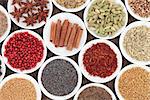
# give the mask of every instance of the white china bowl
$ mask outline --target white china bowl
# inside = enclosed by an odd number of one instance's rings
[[[93,40],[89,42],[84,46],[80,52],[78,57],[78,61],[82,74],[89,80],[93,82],[100,83],[105,83],[110,81],[115,78],[120,71],[122,67],[122,57],[120,52],[117,46],[113,43],[107,40],[100,39],[97,39]],[[116,54],[118,63],[117,63],[118,65],[115,71],[112,75],[105,78],[102,78],[97,76],[93,76],[88,73],[90,72],[87,72],[84,66],[83,62],[83,58],[84,54],[86,51],[88,49],[94,45],[94,44],[98,44],[96,43],[104,43],[108,45],[115,53]]]
[[[35,71],[40,68],[42,64],[45,60],[47,55],[47,49],[43,40],[40,36],[40,34],[39,36],[36,32],[29,30],[18,30],[14,32],[9,35],[4,42],[2,46],[2,49],[1,53],[2,51],[2,56],[5,63],[9,69],[15,72],[20,73],[31,73]],[[7,43],[11,37],[12,37],[16,34],[20,33],[21,32],[27,32],[35,37],[40,40],[41,40],[44,48],[43,55],[43,57],[40,62],[38,62],[36,66],[33,68],[28,70],[24,70],[22,71],[18,69],[12,67],[8,62],[8,58],[4,56],[5,49],[5,45],[7,45]]]
[[[94,83],[89,83],[91,84],[87,84],[80,88],[80,89],[74,97],[74,99],[72,100],[78,100],[78,98],[80,94],[81,93],[86,89],[90,87],[94,87],[92,86],[102,88],[104,89],[111,95],[112,99],[113,100],[117,100],[114,94],[110,88],[102,84]]]
[[[55,54],[61,56],[72,56],[78,53],[84,45],[86,41],[87,37],[87,31],[85,26],[82,20],[80,19],[82,18],[80,18],[74,14],[68,13],[61,13],[57,14],[51,17],[47,22],[44,28],[43,33],[43,38],[45,42],[48,49]],[[83,32],[79,46],[79,48],[73,48],[73,50],[71,51],[67,50],[66,47],[55,47],[55,45],[51,42],[50,41],[50,33],[51,27],[50,27],[52,22],[57,22],[58,18],[59,19],[63,22],[66,18],[67,19],[72,23],[76,23],[80,25],[80,26],[83,30]]]
[[[44,63],[40,69],[38,75],[38,82],[43,93],[48,97],[55,100],[64,100],[68,99],[72,97],[76,94],[80,87],[82,82],[82,75],[80,70],[79,67],[76,62],[71,59],[67,57],[57,56],[49,58],[45,63],[44,61]],[[50,93],[45,89],[43,85],[41,80],[43,71],[46,65],[50,62],[54,60],[56,60],[57,59],[61,59],[65,60],[69,62],[73,65],[77,72],[78,77],[78,81],[76,86],[72,92],[66,95],[62,96],[57,96]]]
[[[126,7],[128,11],[135,19],[143,21],[150,21],[150,17],[146,18],[140,16],[134,12],[128,2],[128,0],[124,0],[125,2]]]
[[[1,55],[0,54],[1,65],[1,69],[2,75],[0,77],[0,82],[1,82],[5,75],[6,71],[6,67],[3,60]]]
[[[116,35],[103,37],[102,36],[98,36],[96,32],[90,30],[90,28],[88,26],[87,18],[88,12],[94,1],[95,3],[95,0],[94,0],[90,3],[89,4],[86,8],[84,12],[84,22],[86,27],[90,34],[97,38],[102,39],[111,39],[115,38],[121,34],[121,33],[125,28],[127,24],[128,20],[128,14],[126,9],[122,1],[120,0],[114,0],[116,4],[119,4],[123,7],[125,15],[125,22],[124,26],[121,26],[123,27],[119,29],[115,34]]]
[[[139,21],[135,21],[137,22],[134,22],[128,25],[122,33],[120,37],[119,42],[120,49],[124,57],[129,61],[136,64],[141,65],[149,65],[150,63],[150,61],[139,61],[133,58],[128,54],[127,53],[123,45],[124,40],[124,36],[125,37],[127,32],[131,29],[139,26],[143,26],[142,25],[150,28],[150,22]]]
[[[63,11],[68,12],[77,12],[82,10],[89,4],[90,0],[85,0],[85,3],[82,5],[76,8],[68,8],[64,7],[58,3],[57,2],[56,0],[52,0],[53,4],[58,8]]]
[[[119,99],[120,100],[125,100],[119,91],[119,86],[118,88],[119,82],[119,80],[123,73],[124,73],[128,70],[132,69],[133,68],[140,68],[144,69],[149,72],[150,72],[150,68],[146,66],[143,66],[134,64],[130,64],[130,65],[125,66],[120,72],[115,80],[115,90],[117,95]]]
[[[5,32],[0,38],[0,43],[7,37],[11,29],[11,21],[9,16],[7,12],[4,7],[0,5],[0,11],[6,15],[8,24],[7,30]]]
[[[8,0],[7,7],[9,15],[12,21],[18,26],[25,29],[36,29],[41,27],[47,22],[43,21],[39,23],[35,23],[34,26],[30,26],[32,25],[29,26],[26,26],[26,23],[21,22],[25,19],[23,18],[21,18],[19,23],[10,13],[14,11],[14,6],[12,5],[12,1],[14,0]],[[50,2],[47,4],[47,6],[49,10],[48,16],[46,20],[46,21],[51,17],[53,9],[53,6],[51,0],[47,0]]]
[[[36,100],[41,100],[42,95],[41,92],[41,91],[37,82],[34,78],[28,75],[24,74],[12,74],[10,75],[5,78],[4,79],[0,84],[0,88],[2,88],[6,83],[7,82],[13,79],[18,78],[24,79],[29,81],[33,84],[36,91],[36,98],[37,96]]]

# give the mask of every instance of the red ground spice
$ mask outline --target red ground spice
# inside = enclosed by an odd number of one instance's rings
[[[110,47],[110,46],[104,43],[96,43],[98,44],[94,44],[91,48],[87,49],[87,50],[84,55],[83,58],[83,63],[86,69],[89,74],[94,76],[98,76],[102,78],[104,78],[112,75],[115,71],[117,67],[117,58],[115,53]]]
[[[8,58],[8,63],[14,68],[21,70],[28,70],[33,68],[38,64],[36,63],[40,62],[43,57],[43,54],[44,48],[41,40],[38,39],[32,35],[27,32],[21,32],[23,33],[18,33],[16,34],[12,37],[11,37],[5,46],[5,51],[4,56]]]

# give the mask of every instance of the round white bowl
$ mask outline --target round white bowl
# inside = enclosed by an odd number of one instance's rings
[[[125,22],[124,26],[121,26],[123,27],[119,29],[115,34],[116,35],[103,37],[102,36],[98,36],[96,32],[91,31],[88,26],[88,23],[86,17],[87,19],[88,12],[90,8],[95,0],[94,0],[90,3],[89,4],[86,8],[84,12],[84,22],[86,27],[90,34],[97,38],[102,39],[112,39],[120,35],[121,33],[125,28],[128,22],[128,14],[126,9],[122,1],[120,0],[114,0],[116,4],[120,4],[124,9],[125,15],[126,19],[125,17]]]
[[[18,78],[24,79],[29,81],[34,85],[36,92],[36,98],[37,96],[36,100],[41,100],[42,94],[41,96],[41,91],[37,82],[34,78],[28,75],[24,74],[12,74],[8,76],[0,83],[0,88],[2,88],[6,83],[7,82],[13,79]]]
[[[36,29],[41,27],[47,22],[43,21],[39,23],[35,23],[34,26],[30,26],[32,25],[29,26],[26,26],[26,23],[21,22],[25,19],[23,18],[21,18],[19,23],[10,13],[14,11],[14,6],[12,5],[12,1],[14,0],[8,0],[7,7],[9,15],[12,21],[18,26],[25,29]],[[47,6],[49,10],[49,12],[48,16],[46,20],[47,20],[51,17],[53,9],[53,6],[51,0],[48,0],[49,2]],[[17,7],[17,6],[16,5],[16,7]]]
[[[18,30],[14,32],[9,35],[4,42],[2,46],[2,51],[1,51],[3,59],[8,68],[13,71],[19,73],[31,73],[35,71],[40,68],[42,64],[45,60],[47,55],[47,49],[43,40],[40,36],[40,34],[39,36],[36,32],[28,30]],[[8,62],[8,58],[4,56],[5,48],[5,46],[11,37],[15,36],[13,35],[19,33],[20,32],[27,32],[35,37],[40,40],[41,40],[44,48],[43,55],[43,57],[40,62],[38,62],[36,66],[33,68],[28,70],[24,70],[22,71],[18,69],[12,67]]]
[[[64,7],[58,3],[57,2],[56,0],[52,0],[53,4],[59,9],[66,12],[77,12],[82,10],[89,4],[90,0],[86,0],[86,2],[82,5],[80,7],[74,8],[68,8]]]
[[[0,82],[1,82],[5,75],[6,71],[6,67],[3,60],[1,55],[0,54],[1,65],[1,69],[2,75],[0,77]]]
[[[11,29],[11,21],[9,16],[6,10],[3,6],[0,5],[0,11],[5,14],[5,15],[7,18],[8,25],[7,29],[4,34],[0,37],[0,43],[7,37]]]
[[[150,72],[150,68],[146,66],[143,66],[134,64],[130,64],[130,65],[125,66],[120,72],[115,80],[115,90],[117,95],[119,99],[120,100],[125,100],[119,91],[118,84],[119,86],[119,80],[123,73],[130,69],[135,68],[139,68],[139,67],[146,70],[146,71]]]
[[[122,65],[122,57],[120,52],[117,46],[113,43],[107,40],[96,39],[94,40],[93,40],[87,43],[82,49],[79,54],[78,58],[78,62],[83,75],[89,80],[93,82],[100,83],[105,83],[110,81],[115,78],[121,69]],[[88,49],[94,45],[92,44],[96,44],[99,43],[104,43],[108,45],[109,47],[110,45],[110,48],[114,51],[117,56],[118,66],[116,70],[112,75],[105,78],[97,77],[99,76],[93,76],[88,73],[90,72],[87,72],[84,66],[83,62],[83,58],[84,54],[86,51]]]
[[[122,33],[120,37],[119,42],[120,49],[124,57],[129,61],[136,64],[141,65],[149,65],[150,63],[150,61],[139,61],[133,58],[129,55],[127,53],[123,45],[124,39],[124,38],[126,34],[129,30],[138,26],[142,26],[143,25],[150,28],[150,22],[139,21],[135,21],[137,22],[134,22],[128,25]]]
[[[73,14],[69,13],[60,13],[58,14],[57,14],[51,17],[46,24],[43,31],[43,38],[45,42],[48,49],[56,55],[63,56],[72,56],[78,53],[84,45],[86,41],[87,37],[87,31],[85,26],[82,20],[77,16]],[[83,32],[79,46],[79,48],[75,49],[77,48],[73,48],[73,50],[71,51],[67,50],[66,47],[55,47],[55,45],[51,42],[50,41],[50,33],[51,27],[50,27],[52,22],[57,22],[58,18],[59,19],[63,22],[66,18],[67,19],[72,23],[76,23],[80,25],[82,27],[83,31]]]
[[[80,87],[82,82],[82,75],[80,71],[79,67],[76,62],[69,58],[60,56],[54,56],[56,57],[49,58],[42,66],[39,71],[38,76],[38,82],[43,93],[48,97],[55,100],[64,100],[68,99],[72,97],[76,94]],[[65,60],[69,62],[73,65],[77,72],[78,78],[78,82],[76,86],[72,92],[67,95],[61,96],[57,96],[50,93],[45,89],[43,85],[41,80],[42,74],[43,71],[46,65],[50,62],[54,60],[56,60],[57,59],[61,59]]]
[[[89,83],[91,84],[87,84],[80,88],[80,89],[74,97],[74,99],[72,100],[78,100],[78,98],[81,92],[82,92],[86,89],[90,87],[94,87],[92,86],[97,87],[99,87],[104,89],[111,95],[112,99],[113,100],[117,100],[114,94],[110,88],[102,84],[94,83]]]
[[[128,11],[135,19],[145,21],[150,21],[150,17],[146,18],[140,16],[133,11],[128,2],[128,0],[125,0],[125,4]]]

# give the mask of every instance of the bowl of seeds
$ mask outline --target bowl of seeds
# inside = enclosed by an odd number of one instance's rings
[[[124,31],[122,33],[120,37],[119,44],[121,50],[124,57],[129,61],[136,64],[141,65],[149,65],[150,63],[150,25],[149,27],[150,23],[150,22],[149,22],[138,21],[134,22],[128,25]]]
[[[28,75],[24,74],[14,74],[7,76],[0,84],[0,99],[3,100],[41,100],[41,91],[37,82],[34,78]]]
[[[9,16],[8,13],[4,7],[0,5],[0,21],[1,19],[0,24],[0,42],[2,42],[8,35],[10,31],[11,27],[11,21]]]
[[[110,39],[117,37],[123,31],[127,24],[128,20],[128,16],[127,11],[124,5],[121,0],[93,0],[86,8],[84,12],[84,21],[87,28],[90,33],[97,38]]]
[[[22,28],[29,29],[36,29],[42,27],[51,16],[52,15],[53,7],[51,0],[8,0],[7,7],[9,15],[12,21],[18,26]]]
[[[80,11],[86,7],[90,1],[91,0],[52,0],[52,1],[56,7],[63,11],[70,12],[76,12]]]
[[[4,77],[6,72],[6,67],[3,60],[1,54],[0,57],[0,83],[1,81]]]
[[[125,4],[128,11],[132,16],[138,20],[146,21],[150,21],[150,0],[125,0]]]
[[[76,62],[69,58],[60,56],[54,56],[56,57],[49,58],[42,66],[39,71],[38,76],[38,80],[40,87],[42,91],[48,98],[58,100],[66,100],[74,96],[79,89],[81,85],[82,81],[82,75],[80,71],[79,67]]]
[[[73,100],[116,100],[116,98],[114,94],[111,89],[106,86],[102,84],[94,83],[89,83],[91,84],[87,84],[80,88],[80,89],[75,96]]]
[[[120,100],[150,100],[150,94],[149,96],[150,90],[150,68],[148,66],[144,66],[133,64],[129,65],[128,65],[122,69],[120,73],[118,75],[115,81],[115,90],[117,95],[119,99]]]

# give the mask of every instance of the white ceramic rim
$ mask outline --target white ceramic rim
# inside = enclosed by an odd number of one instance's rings
[[[0,11],[5,14],[6,18],[7,16],[7,21],[8,25],[7,29],[4,34],[0,37],[0,43],[7,37],[10,32],[11,28],[11,21],[9,16],[5,8],[1,5],[0,6]]]
[[[141,65],[149,65],[150,63],[150,61],[139,61],[133,58],[128,54],[127,53],[123,45],[124,39],[125,36],[127,32],[131,29],[135,27],[144,25],[145,26],[150,28],[150,22],[138,21],[136,21],[128,25],[122,33],[120,37],[119,42],[120,49],[124,57],[129,61],[136,64]]]
[[[1,82],[5,75],[6,71],[6,67],[3,60],[1,55],[0,54],[1,65],[1,69],[2,75],[0,77],[0,82]]]
[[[81,86],[82,80],[82,75],[80,70],[79,67],[75,61],[70,58],[61,56],[54,56],[56,57],[52,57],[48,59],[48,60],[44,62],[38,73],[38,82],[43,93],[49,98],[57,100],[65,100],[70,98],[74,96],[77,92]],[[72,92],[67,95],[61,96],[57,96],[49,93],[44,87],[41,80],[42,74],[43,71],[46,65],[50,62],[54,60],[56,60],[57,59],[62,59],[68,61],[73,65],[77,72],[78,76],[78,82],[76,86]]]
[[[84,21],[86,27],[90,34],[97,38],[102,39],[111,39],[115,38],[121,34],[121,33],[125,28],[128,22],[128,14],[126,9],[122,1],[120,0],[115,0],[116,3],[121,5],[124,9],[125,14],[126,16],[124,17],[126,17],[124,26],[121,26],[123,27],[119,29],[115,34],[116,35],[111,36],[107,36],[105,37],[99,36],[94,32],[89,29],[88,24],[86,19],[88,14],[88,12],[90,8],[93,3],[94,2],[96,1],[94,0],[90,3],[89,4],[86,8],[84,12],[84,16],[83,14],[84,18],[83,17]]]
[[[149,72],[150,72],[150,68],[147,66],[143,66],[134,64],[130,64],[130,65],[125,66],[120,72],[116,78],[115,81],[115,90],[117,95],[120,100],[125,100],[122,96],[120,92],[119,91],[118,84],[119,86],[119,80],[122,74],[128,70],[132,69],[133,68],[139,68],[144,69]]]
[[[22,22],[16,22],[18,21],[14,18],[13,17],[10,13],[12,11],[12,7],[11,3],[12,5],[12,0],[8,0],[7,7],[9,15],[12,21],[18,26],[25,29],[37,29],[43,26],[43,24],[44,26],[47,21],[46,22],[44,21],[40,22],[42,23],[37,23],[33,26],[29,25],[31,26],[26,26],[26,24]],[[49,6],[48,10],[49,8],[49,12],[48,16],[46,20],[47,20],[51,17],[53,10],[53,6],[51,0],[47,0],[49,1],[48,8]]]
[[[18,30],[16,31],[15,31],[8,36],[4,42],[2,46],[2,50],[1,51],[4,62],[10,70],[11,70],[18,73],[31,73],[35,71],[40,68],[42,64],[45,60],[47,55],[47,49],[43,40],[40,36],[40,35],[33,31],[29,30]],[[14,36],[14,34],[17,34],[21,32],[27,32],[35,37],[40,40],[41,40],[44,48],[43,54],[44,52],[43,57],[40,62],[37,63],[36,67],[33,68],[28,70],[24,70],[22,71],[18,69],[16,69],[10,66],[12,65],[8,64],[8,60],[7,57],[4,56],[5,49],[5,45],[6,45],[10,38]]]
[[[128,11],[135,19],[143,21],[150,21],[150,17],[146,18],[142,17],[135,13],[134,12],[130,6],[128,2],[128,0],[124,0],[125,2],[126,7]]]
[[[84,4],[76,8],[72,8],[71,10],[71,8],[67,8],[62,6],[59,4],[58,4],[56,0],[52,0],[53,4],[59,9],[66,12],[77,12],[82,10],[89,4],[90,0],[86,0]]]
[[[48,49],[56,55],[63,56],[72,56],[78,53],[85,44],[87,39],[87,31],[85,26],[84,23],[81,18],[80,19],[77,15],[70,13],[59,13],[55,15],[50,18],[47,22],[44,28],[43,33],[43,38],[45,42]],[[57,21],[58,19],[62,20],[62,21],[66,19],[67,19],[72,23],[76,23],[78,24],[83,28],[83,32],[79,46],[79,48],[73,48],[73,50],[71,51],[67,50],[66,47],[55,47],[55,46],[52,42],[51,43],[49,38],[50,36],[50,32],[51,26],[50,28],[51,23]]]
[[[5,78],[4,79],[0,84],[0,88],[4,87],[2,86],[6,84],[5,83],[13,79],[18,78],[24,79],[29,81],[33,84],[36,91],[36,95],[37,99],[35,100],[41,100],[42,94],[41,96],[41,91],[37,82],[34,78],[28,75],[24,74],[12,74],[10,75]]]
[[[100,83],[105,83],[110,81],[116,77],[120,71],[122,67],[122,57],[120,52],[117,46],[112,42],[107,40],[100,39],[97,39],[93,40],[87,43],[82,49],[79,54],[78,59],[79,67],[83,75],[89,80],[93,82]],[[104,43],[108,45],[109,47],[110,45],[110,48],[114,51],[117,56],[118,66],[116,70],[112,75],[105,78],[101,78],[97,76],[93,76],[88,73],[84,67],[83,60],[83,56],[87,49],[90,49],[88,48],[92,47],[93,44],[97,44],[98,43]]]
[[[104,89],[111,95],[112,99],[112,100],[116,100],[116,98],[114,94],[110,88],[105,85],[96,83],[89,83],[91,84],[87,84],[80,88],[80,89],[74,97],[74,99],[72,100],[78,100],[78,98],[81,92],[82,92],[86,89],[93,86],[103,88]]]

